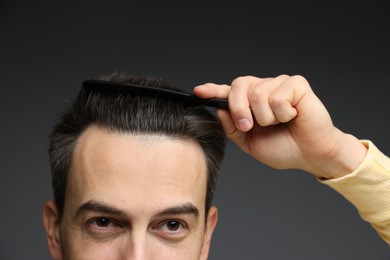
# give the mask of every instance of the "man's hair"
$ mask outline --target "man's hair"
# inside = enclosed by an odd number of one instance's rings
[[[223,159],[226,142],[226,138],[220,125],[213,114],[204,107],[196,107],[187,105],[183,102],[149,96],[133,95],[111,91],[106,92],[98,91],[87,91],[81,87],[77,97],[60,117],[50,136],[49,147],[49,153],[52,175],[52,184],[55,202],[58,208],[59,220],[63,214],[68,175],[72,162],[72,155],[79,137],[89,126],[94,125],[113,132],[128,133],[132,134],[161,135],[176,139],[188,139],[193,140],[199,144],[206,158],[207,172],[206,214],[210,208],[220,166]],[[142,85],[170,89],[178,89],[161,80],[148,76],[138,77],[124,73],[113,73],[99,78],[101,80]]]

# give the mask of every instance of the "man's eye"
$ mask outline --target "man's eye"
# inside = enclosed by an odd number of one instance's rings
[[[177,220],[168,220],[163,222],[162,222],[153,228],[154,231],[162,237],[168,240],[172,240],[172,241],[176,240],[180,240],[184,238],[188,233],[188,227],[184,222]]]
[[[152,228],[152,229],[155,234],[168,241],[174,242],[178,242],[186,238],[189,233],[189,228],[185,221],[178,220],[167,220],[161,222]]]
[[[107,218],[97,218],[95,221],[97,226],[100,227],[106,227],[110,225],[111,224],[111,220]]]
[[[113,234],[121,231],[122,230],[122,226],[118,223],[109,218],[103,217],[97,217],[92,219],[91,219],[86,223],[86,227],[89,232],[93,234]]]
[[[165,223],[162,227],[164,230],[164,228],[168,230],[169,231],[174,232],[178,230],[184,226],[178,221],[169,221]]]

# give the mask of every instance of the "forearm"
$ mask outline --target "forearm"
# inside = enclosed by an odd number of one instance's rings
[[[328,180],[322,180],[322,183],[327,184],[341,194],[355,206],[363,219],[372,224],[382,238],[390,245],[390,159],[382,153],[369,141],[364,141],[362,142],[369,149],[365,160],[352,173],[336,179]]]

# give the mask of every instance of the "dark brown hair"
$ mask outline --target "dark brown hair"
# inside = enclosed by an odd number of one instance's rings
[[[196,141],[201,147],[205,155],[208,175],[206,199],[206,214],[210,207],[221,163],[223,159],[226,142],[226,138],[220,125],[213,114],[205,108],[189,106],[182,102],[156,97],[126,94],[113,92],[87,91],[81,88],[77,97],[60,117],[50,136],[49,147],[49,155],[52,173],[52,183],[55,202],[58,208],[59,219],[63,214],[68,172],[72,163],[72,155],[77,140],[86,128],[94,124],[110,131],[138,134],[162,135],[174,138],[186,138]],[[159,79],[146,76],[138,77],[124,73],[114,73],[98,78],[101,80],[135,84],[172,89],[177,89]]]

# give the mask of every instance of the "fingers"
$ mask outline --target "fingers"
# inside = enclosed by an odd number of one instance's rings
[[[267,126],[277,124],[281,122],[286,122],[296,115],[289,105],[290,94],[284,90],[283,85],[290,77],[286,75],[281,75],[275,78],[266,78],[244,77],[238,78],[232,82],[232,87],[229,97],[229,107],[233,118],[236,123],[236,127],[241,131],[246,132],[253,128],[253,119],[259,126]]]
[[[232,117],[237,127],[240,131],[245,132],[249,131],[253,126],[253,120],[250,102],[248,98],[248,94],[253,84],[254,84],[262,79],[249,76],[241,77],[237,78],[232,82],[231,86],[231,90],[229,94],[229,109]]]
[[[295,76],[281,75],[274,78],[260,78],[249,76],[235,78],[230,86],[210,83],[198,86],[194,90],[195,94],[200,97],[207,98],[219,98],[228,99],[230,115],[229,120],[225,112],[220,113],[223,117],[224,128],[227,134],[231,134],[237,129],[242,132],[249,132],[255,123],[261,126],[266,126],[289,122],[296,117],[298,112],[295,107],[304,94],[305,87],[309,86],[306,80],[300,76]]]
[[[252,88],[252,93],[250,93],[251,106],[257,122],[260,126],[265,126],[288,122],[297,116],[297,112],[293,105],[297,96],[296,91],[298,87],[295,83],[295,76],[291,77],[286,75],[282,75],[275,78],[263,82]]]
[[[212,83],[207,83],[202,85],[196,86],[193,90],[196,96],[203,98],[214,98],[227,99],[230,91],[230,86],[226,85],[220,85]]]
[[[263,80],[257,82],[253,85],[248,93],[248,99],[250,103],[253,114],[257,123],[262,126],[274,125],[275,124],[280,123],[277,112],[276,114],[272,105],[275,103],[270,102],[272,98],[288,77],[287,75],[282,75],[275,78],[271,78]]]
[[[269,98],[269,104],[274,114],[277,121],[281,123],[286,123],[290,121],[296,117],[298,112],[295,107],[304,95],[306,87],[309,86],[307,82],[303,77],[299,76],[293,76],[291,77],[287,77],[283,83],[277,88],[273,91]]]

